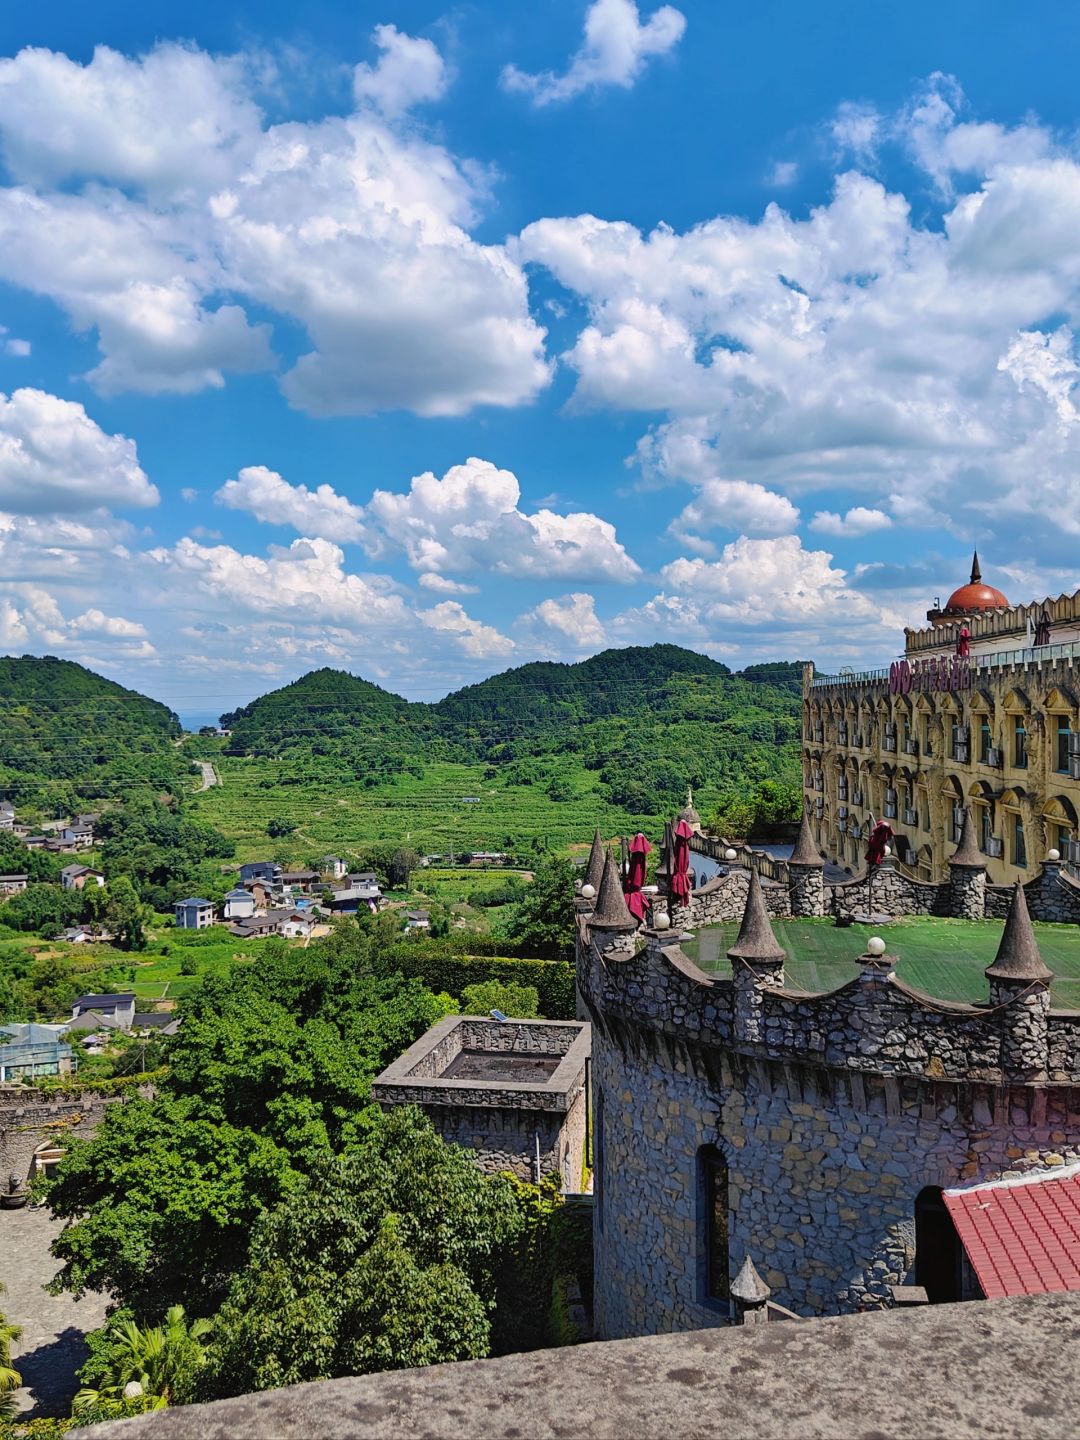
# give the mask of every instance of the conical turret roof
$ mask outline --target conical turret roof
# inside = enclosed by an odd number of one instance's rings
[[[823,862],[815,844],[811,830],[808,812],[804,809],[796,845],[789,859],[789,864],[806,867],[823,867]]]
[[[777,941],[773,932],[757,872],[752,870],[745,908],[738,937],[735,943],[727,952],[729,958],[750,961],[777,961],[786,959],[786,953]]]
[[[1054,976],[1042,960],[1030,918],[1022,882],[1018,881],[995,959],[985,972],[988,977],[1030,982],[1051,980]]]
[[[584,877],[584,883],[590,884],[594,887],[594,891],[599,892],[605,864],[606,853],[598,826],[595,831]]]
[[[731,1286],[731,1297],[742,1304],[752,1306],[764,1304],[770,1298],[772,1291],[760,1275],[749,1256],[747,1256]]]
[[[948,864],[976,868],[986,868],[986,859],[979,848],[976,839],[974,822],[970,807],[965,806],[960,838],[956,850],[950,859]]]
[[[606,858],[595,909],[588,923],[593,928],[634,931],[637,927],[637,923],[626,906],[616,865],[609,853]]]

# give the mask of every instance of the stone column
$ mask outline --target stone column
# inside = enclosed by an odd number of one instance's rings
[[[1023,885],[1018,881],[995,961],[985,971],[990,983],[990,1005],[998,1009],[1001,1025],[1001,1067],[1005,1082],[1041,1083],[1048,1078],[1048,1018],[1052,973],[1042,961],[1028,912]]]
[[[788,872],[791,913],[793,917],[813,916],[818,917],[825,915],[825,893],[823,875],[823,862],[815,846],[810,827],[808,814],[804,811],[796,846],[788,862]]]
[[[779,945],[772,930],[759,880],[756,871],[751,871],[746,904],[739,934],[735,943],[727,952],[732,965],[735,1035],[741,1040],[753,1043],[764,1043],[763,991],[783,987],[786,953]]]
[[[986,882],[986,860],[977,846],[972,815],[969,807],[965,807],[961,836],[955,852],[949,861],[949,913],[952,917],[972,920],[984,918]]]

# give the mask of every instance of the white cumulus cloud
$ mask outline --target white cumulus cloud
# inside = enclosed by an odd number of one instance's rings
[[[372,543],[374,552],[403,548],[413,569],[424,573],[449,574],[479,570],[505,575],[633,581],[641,570],[618,540],[613,524],[587,512],[560,515],[546,508],[530,514],[519,509],[520,485],[514,473],[472,456],[463,464],[451,467],[440,480],[430,471],[414,478],[407,493],[376,490],[367,508],[367,516],[381,531],[381,539]]]
[[[0,393],[0,508],[21,513],[95,510],[104,507],[146,507],[158,504],[159,494],[138,463],[135,443],[123,435],[108,435],[90,417],[83,406],[36,389],[22,388],[8,396]]]
[[[370,103],[387,116],[396,117],[403,114],[416,104],[440,99],[446,91],[449,79],[445,62],[436,45],[428,39],[409,36],[391,24],[381,24],[375,27],[373,39],[381,54],[376,66],[361,62],[355,67],[353,86],[358,104]]]
[[[574,592],[557,598],[551,597],[540,602],[526,620],[534,620],[577,650],[589,650],[601,647],[609,640],[604,627],[596,613],[595,599],[590,593]]]
[[[891,527],[893,521],[886,513],[880,510],[855,505],[842,515],[836,512],[822,511],[817,512],[810,524],[810,530],[839,537],[851,537],[860,536]]]
[[[446,600],[428,610],[419,611],[417,617],[426,627],[453,640],[466,655],[479,659],[509,654],[515,647],[515,642],[494,627],[471,618],[459,602]]]
[[[292,485],[279,474],[262,465],[241,468],[236,479],[230,480],[216,492],[215,500],[228,508],[245,511],[264,523],[290,526],[306,536],[316,536],[344,543],[362,540],[364,530],[362,509],[324,483],[311,490],[305,485]]]
[[[506,90],[527,95],[538,107],[567,100],[589,90],[611,86],[630,88],[641,74],[649,57],[667,54],[678,44],[686,28],[685,16],[671,5],[661,5],[644,22],[634,0],[594,0],[586,12],[583,42],[563,74],[548,71],[536,74],[526,73],[513,64],[504,67],[501,80]]]
[[[0,279],[52,299],[81,331],[95,334],[102,358],[88,378],[100,391],[190,392],[224,384],[226,374],[272,369],[271,323],[249,320],[248,305],[287,319],[308,334],[309,348],[280,379],[291,404],[317,415],[360,414],[403,407],[425,415],[459,415],[479,405],[506,406],[529,402],[550,380],[542,327],[530,316],[524,271],[503,245],[478,243],[469,234],[489,200],[490,174],[393,120],[407,105],[437,95],[446,71],[432,43],[380,27],[380,64],[357,71],[358,110],[349,116],[267,125],[254,99],[260,80],[253,60],[211,56],[191,46],[160,45],[139,58],[100,48],[86,65],[47,50],[25,50],[0,64],[0,142],[15,184],[0,188]]]

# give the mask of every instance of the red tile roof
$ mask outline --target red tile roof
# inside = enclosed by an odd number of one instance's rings
[[[1052,1172],[1027,1180],[993,1182],[963,1190],[945,1190],[944,1201],[966,1252],[987,1298],[1080,1290],[1080,1168],[1072,1167],[1059,1175]]]

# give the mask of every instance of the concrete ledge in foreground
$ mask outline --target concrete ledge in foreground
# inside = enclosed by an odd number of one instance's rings
[[[82,1440],[340,1440],[350,1436],[376,1440],[462,1440],[543,1440],[580,1436],[595,1440],[824,1440],[980,1440],[990,1436],[1022,1440],[1072,1440],[1080,1421],[1080,1293],[897,1310],[869,1315],[675,1334],[316,1383],[173,1410],[71,1432]]]

